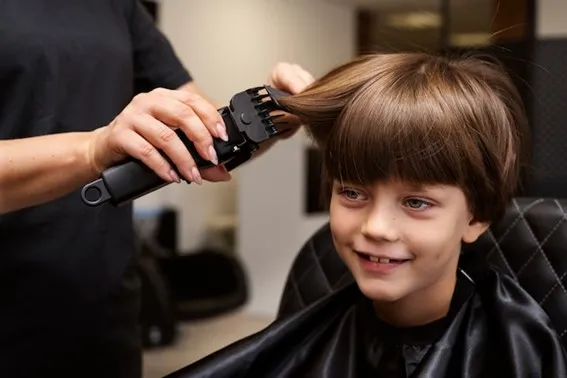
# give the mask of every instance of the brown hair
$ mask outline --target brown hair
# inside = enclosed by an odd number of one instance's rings
[[[282,105],[305,122],[308,131],[322,150],[324,174],[329,179],[364,185],[395,178],[411,183],[457,185],[465,192],[474,219],[487,223],[501,216],[516,190],[520,172],[521,138],[527,131],[527,120],[520,96],[512,82],[497,60],[472,56],[445,57],[419,53],[398,53],[366,55],[333,69],[300,94],[282,99]]]

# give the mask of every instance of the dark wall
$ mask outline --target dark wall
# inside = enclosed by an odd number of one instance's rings
[[[567,197],[567,72],[567,38],[560,39],[536,40],[534,47],[534,58],[531,70],[533,92],[531,105],[532,109],[532,176],[528,190],[529,194],[537,196]]]

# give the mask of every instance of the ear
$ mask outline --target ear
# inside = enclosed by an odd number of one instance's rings
[[[463,235],[462,239],[464,243],[473,243],[489,228],[490,224],[486,223],[479,222],[472,220],[466,228]]]

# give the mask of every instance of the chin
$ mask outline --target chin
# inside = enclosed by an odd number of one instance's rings
[[[361,292],[368,298],[373,301],[380,302],[395,302],[404,297],[404,293],[398,288],[393,287],[387,283],[381,282],[370,282],[366,279],[358,280],[357,278],[357,284]]]

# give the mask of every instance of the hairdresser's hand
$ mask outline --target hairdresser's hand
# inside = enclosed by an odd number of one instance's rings
[[[282,62],[277,64],[268,77],[268,84],[279,89],[292,94],[296,94],[301,92],[308,86],[314,82],[314,77],[299,65]]]
[[[268,85],[275,87],[291,94],[297,94],[303,91],[315,81],[313,75],[297,64],[283,63],[278,63],[272,71],[267,81]],[[282,120],[286,122],[285,126],[278,128],[282,131],[286,132],[279,138],[285,139],[294,135],[300,127],[300,123],[298,118],[289,114],[287,114]],[[278,112],[274,112],[276,115]]]
[[[222,165],[199,171],[191,155],[175,133],[173,128],[180,128],[195,145],[199,154],[205,159],[217,163],[217,158],[212,147],[212,136],[226,139],[224,122],[216,108],[197,94],[179,90],[156,89],[148,93],[140,94],[108,125],[95,131],[89,147],[89,163],[98,173],[130,156],[140,160],[165,180],[179,182],[180,179],[170,165],[157,150],[162,149],[187,180],[201,184],[202,178],[211,181],[225,181],[230,179],[230,175]]]

